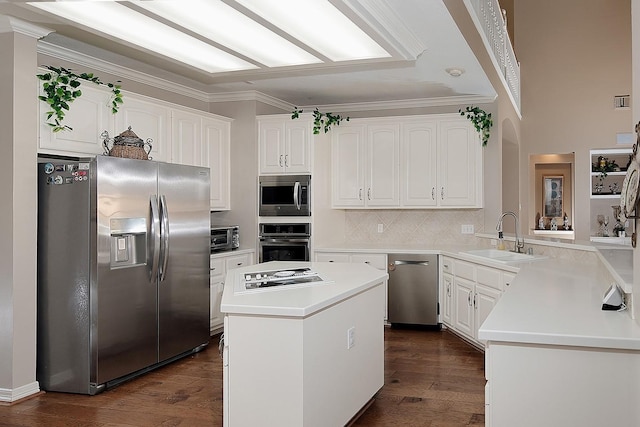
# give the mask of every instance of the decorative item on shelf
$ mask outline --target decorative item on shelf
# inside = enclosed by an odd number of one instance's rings
[[[43,66],[50,71],[43,74],[37,74],[38,79],[42,81],[42,87],[45,94],[38,96],[38,99],[48,104],[51,110],[46,113],[47,124],[52,128],[53,132],[58,132],[64,130],[73,130],[70,126],[61,124],[65,117],[65,111],[69,111],[69,105],[83,94],[80,89],[81,83],[81,79],[99,85],[105,85],[111,89],[112,95],[110,102],[111,112],[114,114],[118,112],[120,104],[123,104],[122,94],[120,90],[122,86],[112,83],[104,83],[96,76],[91,73],[84,73],[76,74],[72,70],[61,67]]]
[[[545,224],[544,217],[541,216],[539,212],[536,215],[536,219],[537,229],[542,230],[546,229],[545,228]]]
[[[612,195],[614,195],[618,193],[619,191],[619,187],[618,183],[614,183],[609,185],[609,189]]]
[[[595,191],[598,195],[602,190],[604,178],[606,178],[609,172],[620,171],[620,168],[617,164],[615,160],[611,160],[611,161],[607,158],[600,155],[597,159],[596,163],[592,164],[592,172],[599,172],[598,178],[599,182],[596,186],[597,189],[599,186],[599,191]],[[615,192],[611,193],[615,195]],[[616,186],[617,189],[617,183]]]
[[[555,217],[551,219],[550,224],[550,230],[552,231],[556,231],[558,230],[558,226],[556,218]]]
[[[487,113],[482,109],[476,106],[469,106],[464,109],[466,110],[459,109],[460,115],[464,116],[468,119],[473,123],[475,129],[480,133],[482,142],[482,146],[486,146],[490,136],[490,128],[494,125],[491,117],[491,113]]]
[[[326,133],[330,130],[331,126],[335,125],[339,125],[342,120],[349,121],[349,117],[343,117],[339,115],[335,115],[329,112],[325,113],[320,112],[317,107],[313,112],[314,121],[313,134],[319,134],[321,129]],[[298,107],[294,107],[294,109],[291,114],[291,119],[297,119],[303,113],[303,109],[298,109]]]
[[[131,126],[119,135],[113,138],[110,138],[108,132],[106,130],[100,135],[103,140],[104,154],[109,156],[145,160],[151,160],[152,158],[148,156],[152,148],[152,139],[148,138],[145,142],[140,138],[131,130]],[[109,142],[112,142],[112,148],[109,147]],[[148,147],[148,152],[143,148],[146,146]]]
[[[603,188],[603,183],[601,182],[599,182],[594,185],[594,194],[599,194],[601,193]]]
[[[565,211],[563,218],[563,226],[564,230],[568,230],[570,229],[568,216],[567,215]]]

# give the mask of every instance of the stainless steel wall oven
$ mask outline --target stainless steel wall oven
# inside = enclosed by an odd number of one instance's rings
[[[309,223],[259,223],[259,262],[278,261],[310,261],[310,242],[311,232]]]

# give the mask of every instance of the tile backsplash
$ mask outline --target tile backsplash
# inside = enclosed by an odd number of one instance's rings
[[[473,234],[461,234],[462,225],[472,225],[474,234],[483,232],[484,214],[483,209],[429,210],[408,210],[390,209],[388,210],[346,210],[346,240],[352,242],[375,243],[419,243],[427,241],[434,244],[443,243],[475,243],[475,238]],[[382,224],[383,229],[382,234],[378,232],[378,224]]]

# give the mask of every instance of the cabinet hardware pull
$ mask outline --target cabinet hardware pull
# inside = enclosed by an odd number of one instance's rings
[[[280,155],[279,158],[279,166],[282,167],[283,167],[283,155]]]
[[[441,187],[441,199],[444,200],[444,187]]]
[[[468,297],[468,304],[469,306],[473,305],[471,303],[471,292],[469,292]]]
[[[371,200],[371,188],[368,188],[367,197],[368,195],[368,200]]]
[[[289,167],[288,155],[289,154],[285,155],[285,167]]]
[[[358,195],[359,200],[363,200],[362,197],[362,190],[364,189],[360,188],[359,191],[359,197]]]
[[[432,193],[431,191],[432,196],[432,200],[435,200],[435,187],[432,187]]]

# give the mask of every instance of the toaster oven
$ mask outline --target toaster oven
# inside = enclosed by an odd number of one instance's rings
[[[239,247],[239,226],[211,226],[210,246],[211,252],[226,251],[236,249]]]

